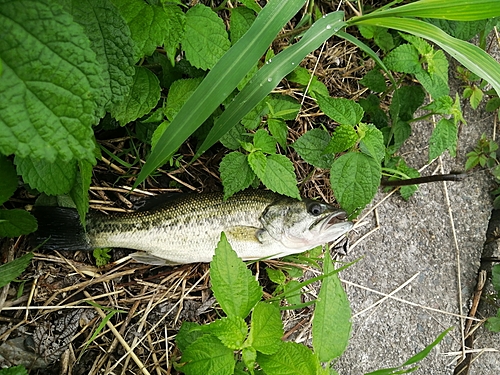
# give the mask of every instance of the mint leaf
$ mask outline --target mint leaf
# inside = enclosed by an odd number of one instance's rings
[[[164,112],[168,120],[172,121],[182,107],[199,85],[202,79],[203,78],[191,78],[189,79],[181,79],[173,82],[170,88],[168,93],[166,106]]]
[[[163,8],[169,21],[166,26],[166,30],[164,44],[164,48],[172,66],[176,65],[175,64],[175,60],[180,44],[184,30],[185,26],[185,15],[181,9],[177,6],[173,4],[163,2]]]
[[[142,57],[151,55],[157,47],[163,45],[164,41],[168,45],[175,44],[175,38],[179,42],[182,31],[182,25],[181,20],[177,17],[168,17],[172,14],[166,12],[163,7],[155,5],[151,5],[141,0],[112,0],[127,23],[130,29],[131,35],[135,45],[135,59],[136,61]]]
[[[19,365],[13,367],[1,369],[0,371],[0,375],[28,375],[28,373],[24,366],[23,365]]]
[[[55,2],[42,0],[25,2],[13,1],[5,3],[0,7],[0,20],[3,30],[8,30],[0,39],[0,58],[3,64],[2,84],[0,88],[0,153],[8,155],[14,153],[20,157],[30,156],[52,162],[58,158],[66,162],[74,158],[93,160],[92,125],[97,122],[97,114],[102,111],[97,102],[104,84],[101,74],[102,69],[90,47],[90,43],[82,28]]]
[[[122,126],[143,116],[150,112],[157,104],[160,98],[160,91],[161,91],[158,78],[149,70],[145,68],[136,66],[133,84],[130,92],[120,104],[113,107],[112,111],[112,115],[120,124]]]
[[[318,95],[317,99],[319,107],[326,115],[340,124],[355,126],[360,122],[363,116],[364,112],[361,106],[353,101],[343,98],[335,98]]]
[[[183,321],[181,327],[178,332],[175,338],[178,348],[183,352],[199,338],[204,335],[208,334],[205,326],[201,326],[197,323],[193,322]]]
[[[390,113],[393,120],[395,122],[398,118],[405,121],[409,121],[413,119],[413,115],[416,110],[423,104],[425,97],[425,93],[421,86],[402,86],[394,92],[392,101],[390,105]]]
[[[255,148],[259,149],[264,153],[271,154],[275,154],[276,152],[276,141],[273,137],[269,135],[267,131],[263,129],[259,129],[254,135],[254,144]]]
[[[382,60],[388,69],[398,72],[403,73],[415,74],[423,71],[420,61],[419,54],[417,50],[413,45],[409,44],[402,44],[387,54],[387,56]]]
[[[241,142],[247,142],[251,141],[250,136],[246,132],[244,127],[240,124],[237,124],[231,128],[227,133],[223,135],[219,141],[227,148],[231,150],[238,150],[241,146]]]
[[[291,121],[295,119],[300,109],[300,103],[295,99],[288,96],[280,95],[272,95],[267,98],[267,104],[270,110],[269,111],[270,115],[267,117],[274,118],[278,118],[284,120],[289,120]]]
[[[428,61],[429,71],[422,70],[415,73],[415,76],[425,89],[430,93],[433,98],[437,98],[444,95],[449,95],[448,76],[448,62],[443,51],[440,50],[435,52]]]
[[[364,119],[368,122],[372,123],[378,127],[376,128],[382,129],[388,125],[387,115],[385,111],[380,108],[380,100],[375,94],[371,94],[366,98],[360,98],[359,103],[362,107],[365,112]]]
[[[451,114],[451,112],[453,108],[453,103],[454,105],[453,99],[449,96],[442,96],[438,98],[435,98],[432,102],[427,105],[423,107],[423,109],[434,112],[438,114]]]
[[[230,44],[224,24],[221,18],[208,7],[202,4],[199,4],[189,9],[186,16],[185,32],[183,36],[182,45],[187,59],[193,66],[204,70],[212,68],[215,64],[224,54],[229,49]]]
[[[92,50],[96,53],[97,60],[101,65],[105,86],[99,94],[107,109],[113,104],[121,103],[129,92],[133,82],[134,68],[134,46],[131,38],[130,29],[114,5],[108,0],[89,0],[85,1],[73,0],[65,5],[65,10],[72,14],[74,20],[82,26],[90,40]],[[101,117],[105,115],[103,110]]]
[[[291,145],[303,160],[312,165],[318,168],[329,169],[334,159],[334,155],[331,153],[326,153],[324,152],[330,141],[330,136],[326,130],[318,128],[307,131]]]
[[[232,45],[234,45],[246,32],[254,21],[256,17],[255,12],[245,7],[237,7],[230,10],[230,36]]]
[[[50,195],[60,195],[68,193],[74,185],[76,176],[76,161],[65,162],[60,160],[50,163],[44,160],[35,160],[29,157],[21,158],[16,156],[14,160],[17,167],[17,171],[22,177],[25,182],[32,188]]]
[[[212,261],[210,264],[210,270],[213,293],[221,307],[228,316],[237,316],[244,318],[248,315],[250,311],[262,297],[262,288],[255,279],[250,271],[237,255],[228,242],[224,233],[222,233]]]
[[[0,288],[1,288],[8,284],[15,279],[20,276],[29,265],[34,254],[32,253],[27,253],[21,257],[5,264],[0,265]]]
[[[247,156],[239,152],[232,152],[226,155],[225,155],[220,164],[219,170],[224,188],[224,199],[228,198],[237,192],[248,188],[255,178],[255,175],[250,166],[247,160]]]
[[[252,315],[250,332],[249,334],[248,341],[253,348],[259,352],[265,354],[274,354],[279,348],[282,342],[281,339],[283,335],[283,325],[279,308],[277,306],[263,302],[259,302],[254,308]]]
[[[251,9],[257,13],[259,13],[260,12],[262,8],[260,7],[258,3],[253,0],[242,0],[238,2],[240,2],[245,6],[250,9]]]
[[[358,140],[358,135],[355,129],[350,125],[340,125],[335,128],[332,138],[329,143],[325,149],[323,153],[329,153],[334,154],[342,152],[350,148],[355,145]]]
[[[79,214],[82,225],[85,227],[85,218],[89,208],[89,190],[91,182],[92,174],[92,166],[89,162],[85,161],[78,162],[79,170],[76,175],[75,183],[69,193],[76,207]]]
[[[286,277],[282,270],[278,269],[273,269],[269,267],[265,269],[268,276],[271,281],[276,284],[281,285],[285,284],[286,280]]]
[[[263,175],[264,176],[266,169],[267,163],[267,159],[265,155],[260,151],[256,151],[251,153],[248,155],[248,162],[250,166],[253,171],[261,180]]]
[[[257,361],[264,371],[266,375],[316,375],[320,367],[317,357],[312,353],[310,349],[303,345],[293,342],[282,342],[277,352],[271,355],[269,355],[258,353],[257,357]]]
[[[350,335],[351,329],[351,311],[347,297],[337,274],[334,274],[323,279],[319,294],[315,306],[312,324],[313,345],[314,351],[321,362],[329,362],[335,358],[339,357],[346,349]],[[325,251],[325,257],[323,263],[323,274],[325,275],[334,271],[335,269],[332,263],[329,251]]]
[[[393,128],[394,144],[387,148],[388,153],[391,154],[395,153],[409,137],[412,131],[411,127],[408,122],[400,120],[393,123]]]
[[[358,133],[360,136],[360,150],[364,153],[371,156],[375,159],[381,161],[385,155],[384,139],[381,131],[377,129],[374,125],[368,124],[360,124],[358,127]]]
[[[294,167],[292,163],[286,156],[274,154],[267,157],[267,163],[265,173],[261,180],[269,189],[278,193],[292,197],[292,198],[301,199],[299,191],[297,187],[297,182],[294,170]]]
[[[360,83],[375,92],[384,92],[387,88],[384,75],[377,69],[373,69],[366,74],[359,82]]]
[[[37,224],[36,219],[25,210],[17,209],[8,210],[0,209],[0,237],[15,237],[33,232],[37,229]]]
[[[228,317],[224,317],[213,322],[207,327],[210,333],[218,337],[225,346],[231,349],[236,350],[242,349],[244,341],[247,335],[248,331],[248,327],[244,319],[238,316],[232,316]]]
[[[268,118],[267,122],[269,130],[273,137],[274,137],[281,147],[286,148],[288,132],[288,128],[287,125],[284,120],[280,119]]]
[[[380,163],[373,158],[365,154],[357,152],[351,152],[343,155],[335,160],[330,171],[330,180],[333,191],[342,208],[351,213],[357,213],[369,203],[375,195],[381,179],[381,168]]]
[[[328,97],[329,93],[324,83],[320,82],[316,76],[312,76],[311,80],[311,75],[307,69],[303,67],[299,66],[292,72],[286,77],[289,81],[297,83],[305,87],[309,85],[307,94],[311,95],[312,97],[316,98],[316,94],[319,94]]]
[[[211,374],[232,375],[234,371],[235,362],[234,357],[233,350],[224,346],[220,340],[216,337],[211,335],[204,335],[199,338],[184,350],[181,361],[186,363],[180,369],[187,375]]]
[[[8,160],[5,156],[1,155],[0,156],[0,205],[7,201],[14,193],[17,188],[18,180],[15,168],[14,167],[10,160]]]
[[[483,96],[483,92],[482,91],[479,87],[475,86],[473,86],[472,91],[470,98],[470,104],[473,109],[477,109],[477,108],[482,100]]]
[[[444,151],[448,149],[451,156],[456,156],[456,146],[458,138],[457,134],[458,130],[457,126],[451,121],[446,119],[442,119],[437,123],[429,141],[429,161],[430,161],[441,155]]]

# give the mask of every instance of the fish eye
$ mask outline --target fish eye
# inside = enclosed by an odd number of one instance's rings
[[[311,203],[308,208],[308,212],[312,214],[314,216],[318,216],[324,212],[325,207],[322,205],[318,203]]]

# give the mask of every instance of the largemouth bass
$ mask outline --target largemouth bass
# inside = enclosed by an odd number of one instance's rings
[[[353,224],[348,220],[345,212],[325,203],[308,199],[298,200],[264,190],[247,190],[236,194],[224,201],[222,193],[182,194],[165,202],[151,210],[109,215],[91,211],[87,216],[86,228],[82,228],[76,209],[52,207],[35,207],[34,214],[38,220],[38,230],[35,234],[35,240],[46,248],[54,250],[88,250],[104,247],[118,247],[145,251],[130,255],[138,261],[151,264],[179,264],[211,261],[221,233],[225,232],[228,240],[240,258],[247,260],[266,258],[270,259],[303,252],[336,239],[350,230]]]

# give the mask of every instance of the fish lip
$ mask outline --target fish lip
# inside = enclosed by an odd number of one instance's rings
[[[319,219],[312,224],[310,228],[311,229],[315,227],[319,224],[319,231],[323,231],[329,229],[337,224],[344,223],[347,221],[348,215],[346,211],[342,210],[338,210],[324,217]]]

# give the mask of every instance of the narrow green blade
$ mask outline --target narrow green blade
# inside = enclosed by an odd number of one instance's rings
[[[283,26],[293,17],[304,4],[306,0],[291,0],[287,1],[271,0],[262,10],[250,28],[233,47],[229,49],[209,73],[182,108],[158,142],[140,173],[134,185],[134,188],[159,166],[167,160],[180,146],[210,115],[217,107],[232,91],[265,52]]]

